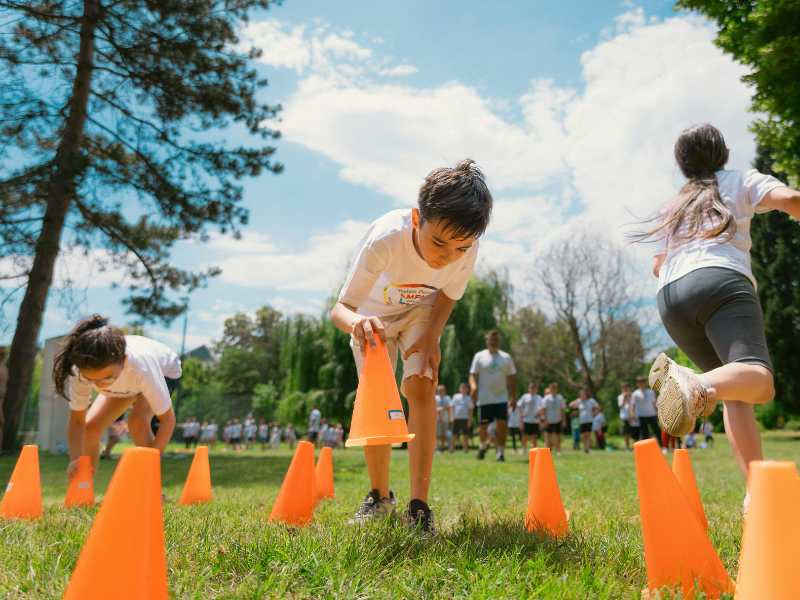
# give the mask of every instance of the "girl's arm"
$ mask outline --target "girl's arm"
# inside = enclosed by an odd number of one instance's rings
[[[70,410],[67,427],[67,442],[70,460],[67,473],[70,480],[77,468],[77,462],[80,456],[84,455],[84,439],[86,415],[87,410]]]
[[[767,193],[760,202],[759,206],[769,209],[778,210],[787,214],[796,219],[800,220],[800,191],[794,189],[789,187],[778,187]]]

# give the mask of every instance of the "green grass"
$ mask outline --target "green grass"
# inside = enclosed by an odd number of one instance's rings
[[[213,453],[211,459],[215,498],[213,503],[186,508],[169,502],[164,510],[171,596],[180,598],[637,598],[646,581],[632,453],[599,451],[588,456],[569,450],[555,460],[564,503],[572,513],[570,536],[561,542],[530,535],[522,525],[527,493],[527,464],[523,456],[511,454],[506,464],[476,461],[474,453],[435,456],[431,501],[441,534],[428,541],[398,526],[348,527],[346,521],[368,489],[362,454],[356,450],[334,452],[336,499],[320,504],[312,525],[299,531],[268,523],[266,519],[291,456],[287,449],[276,452]],[[96,510],[63,510],[61,503],[66,489],[64,456],[41,456],[45,517],[37,522],[0,521],[0,598],[58,598],[62,595]],[[712,540],[728,570],[735,576],[739,550],[743,485],[723,436],[718,436],[716,449],[693,451],[693,462],[708,516]],[[163,474],[167,498],[178,499],[191,460],[164,459]],[[766,436],[764,454],[773,459],[800,460],[800,440],[784,436]],[[394,451],[392,478],[401,505],[408,500],[406,453]],[[96,489],[102,493],[117,462],[102,462]],[[15,458],[0,456],[0,486],[9,478]]]

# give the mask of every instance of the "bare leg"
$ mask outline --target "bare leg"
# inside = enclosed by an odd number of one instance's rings
[[[496,420],[496,435],[498,450],[504,452],[508,430],[507,421],[503,420]]]
[[[109,398],[101,394],[94,400],[87,413],[84,437],[84,454],[91,457],[93,471],[96,470],[99,458],[100,443],[103,433],[134,401],[136,397],[120,398]]]
[[[436,406],[434,392],[434,382],[429,378],[414,375],[405,379],[403,383],[404,392],[409,403],[409,430],[416,435],[408,444],[410,477],[411,499],[418,499],[427,502],[435,446],[436,420]]]
[[[364,451],[371,488],[377,490],[382,498],[389,497],[389,471],[391,459],[391,445],[382,445],[380,446],[365,446]]]
[[[717,400],[726,401],[732,401],[756,404],[771,402],[774,397],[774,380],[772,372],[764,366],[753,364],[733,362],[712,370],[702,375],[703,382],[709,387],[714,388]]]
[[[745,478],[747,480],[749,462],[763,459],[760,435],[756,422],[753,405],[746,402],[724,401],[724,418],[726,433],[733,449],[734,455]]]
[[[128,426],[131,436],[138,447],[152,447],[154,436],[150,425],[153,414],[150,407],[144,398],[141,395],[136,397],[132,410],[128,418]]]
[[[591,433],[587,432],[583,432],[585,433],[581,433],[583,444],[584,451],[588,453],[590,451],[591,447]]]
[[[479,432],[480,446],[482,450],[488,447],[488,423],[486,424],[479,424]]]

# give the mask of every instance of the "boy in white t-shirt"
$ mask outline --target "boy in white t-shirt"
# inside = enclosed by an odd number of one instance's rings
[[[439,444],[439,451],[442,452],[449,446],[451,454],[454,450],[454,443],[452,434],[450,430],[453,419],[453,407],[451,398],[446,392],[446,386],[439,384],[436,396],[437,418],[437,437]]]
[[[478,239],[486,229],[491,214],[492,198],[482,174],[473,161],[465,160],[450,168],[437,169],[428,175],[420,190],[417,208],[391,211],[373,223],[360,243],[337,302],[331,312],[332,323],[350,335],[357,368],[360,373],[366,344],[374,345],[375,336],[385,341],[393,365],[400,350],[403,366],[401,391],[409,403],[409,429],[416,437],[408,443],[411,498],[403,519],[407,524],[427,532],[434,532],[433,521],[427,502],[432,464],[436,441],[436,406],[434,394],[440,359],[439,338],[455,303],[463,294],[474,267],[478,250]],[[371,488],[355,515],[354,523],[393,513],[395,501],[389,486],[390,445],[364,447]]]
[[[587,387],[583,387],[580,391],[579,398],[573,401],[569,405],[570,408],[578,411],[580,435],[584,452],[589,454],[591,447],[591,435],[594,418],[600,411],[599,403],[590,395],[590,391]]]
[[[469,452],[470,439],[472,434],[472,414],[474,407],[471,396],[469,393],[469,387],[464,383],[459,384],[459,392],[453,396],[452,400],[453,414],[453,438],[461,438],[462,448],[465,452]]]
[[[163,453],[174,431],[175,416],[170,395],[182,374],[180,357],[162,343],[140,336],[127,336],[101,315],[94,315],[77,324],[64,340],[54,360],[53,379],[57,393],[68,400],[70,410],[67,428],[67,439],[69,451],[68,478],[76,473],[79,456],[90,455],[94,471],[99,458],[100,439],[108,427],[129,408],[128,431],[138,447],[154,447]],[[158,432],[154,436],[150,424],[154,414],[159,424]],[[93,402],[92,391],[98,392]]]
[[[523,453],[526,455],[528,448],[528,443],[531,442],[531,448],[536,448],[538,444],[538,438],[541,432],[542,411],[543,405],[543,399],[538,393],[538,384],[531,382],[528,387],[528,392],[519,398],[518,403],[522,420],[522,445]]]
[[[554,382],[549,385],[549,393],[546,394],[543,400],[543,412],[546,424],[546,431],[547,445],[550,449],[560,455],[561,451],[561,434],[566,424],[566,401],[559,393],[559,385]]]
[[[672,339],[704,372],[699,376],[689,369],[680,366],[663,354],[657,357],[650,370],[650,385],[658,394],[658,416],[669,435],[682,436],[694,428],[696,419],[710,415],[719,401],[723,401],[726,430],[735,456],[746,480],[750,461],[762,460],[760,437],[753,406],[773,401],[774,379],[764,328],[762,311],[751,266],[750,223],[755,214],[778,210],[800,219],[800,191],[789,188],[776,178],[754,170],[738,171],[725,169],[729,155],[722,133],[710,124],[702,124],[683,131],[676,142],[674,152],[677,163],[687,180],[677,196],[660,211],[655,228],[639,237],[660,241],[661,249],[654,259],[653,273],[659,278],[658,305],[661,318]]]

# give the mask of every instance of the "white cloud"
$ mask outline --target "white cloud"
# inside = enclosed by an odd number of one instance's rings
[[[382,70],[380,74],[391,77],[399,77],[408,76],[416,74],[418,70],[415,66],[408,64],[403,64],[390,68]]]
[[[252,21],[240,32],[240,42],[239,49],[243,51],[252,46],[258,47],[263,51],[259,61],[265,64],[275,67],[292,69],[301,74],[311,63],[311,51],[305,39],[305,26],[299,26],[291,28],[284,27],[276,20]]]

